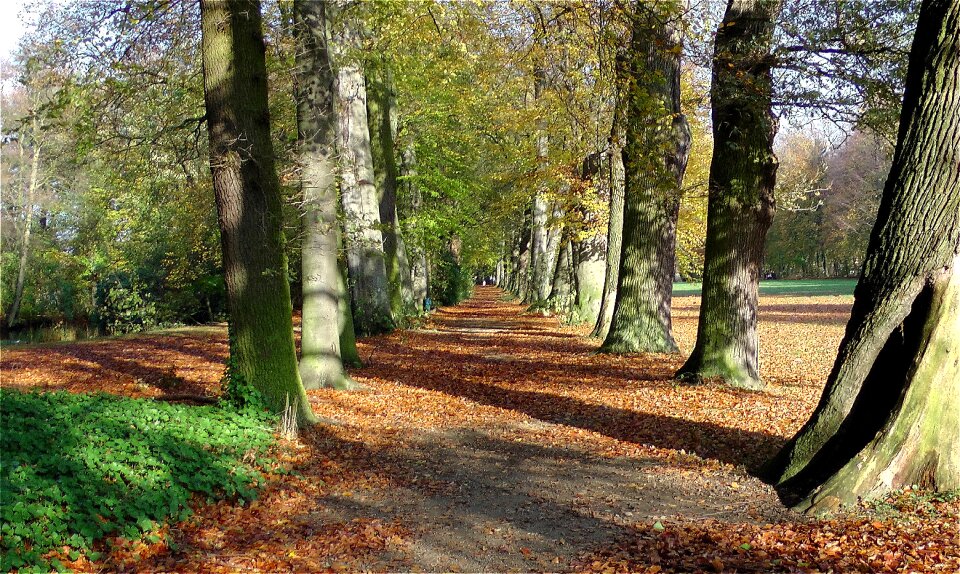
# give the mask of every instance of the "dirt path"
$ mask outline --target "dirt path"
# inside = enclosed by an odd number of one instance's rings
[[[505,571],[562,570],[583,553],[625,534],[623,527],[681,516],[691,520],[706,517],[774,521],[786,516],[772,491],[739,468],[655,448],[650,452],[624,437],[623,422],[637,415],[577,398],[576,386],[597,384],[586,379],[595,368],[594,343],[559,328],[552,319],[521,315],[522,307],[501,301],[499,291],[479,288],[477,297],[457,308],[445,310],[426,328],[395,350],[371,344],[370,366],[355,373],[363,382],[386,382],[442,392],[460,399],[463,412],[440,421],[405,412],[396,438],[401,445],[389,457],[396,465],[410,472],[414,481],[435,485],[426,492],[403,488],[372,507],[395,509],[395,516],[414,526],[415,536],[402,566],[430,571]],[[652,419],[635,426],[637,438],[653,431],[676,430],[675,440],[694,451],[715,449],[708,441],[715,437],[719,448],[731,438],[719,432],[711,436],[709,425]],[[642,379],[665,380],[672,373],[673,361],[652,370],[610,374],[626,387]],[[372,394],[391,393],[377,388]]]
[[[312,391],[314,410],[343,424],[313,430],[284,454],[295,473],[271,481],[259,500],[245,508],[223,503],[202,508],[194,520],[172,529],[179,548],[145,547],[114,554],[106,566],[117,568],[194,570],[559,571],[576,567],[577,559],[616,539],[673,518],[727,520],[732,524],[776,522],[789,517],[770,488],[751,477],[746,469],[763,461],[799,426],[817,399],[821,365],[808,369],[810,381],[796,374],[796,349],[764,350],[768,390],[758,393],[732,391],[716,385],[677,387],[670,378],[683,357],[660,355],[622,357],[594,354],[597,343],[549,318],[525,314],[522,306],[503,301],[500,290],[480,287],[471,301],[438,311],[422,329],[363,339],[359,347],[366,366],[351,373],[369,389],[361,392]],[[178,333],[94,344],[33,349],[21,358],[16,351],[5,356],[4,374],[76,391],[95,382],[102,389],[150,396],[183,388],[212,395],[218,378],[212,375],[226,351],[222,331],[191,335]],[[790,307],[790,329],[829,348],[842,332],[843,303],[829,302],[827,317],[808,299],[811,309]],[[689,298],[674,309],[681,346],[687,347],[696,302]]]

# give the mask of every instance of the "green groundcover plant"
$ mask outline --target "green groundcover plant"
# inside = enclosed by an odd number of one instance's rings
[[[88,395],[59,392],[23,392],[0,389],[0,455],[0,571],[62,569],[55,555],[66,546],[71,560],[83,553],[96,560],[95,542],[107,536],[154,537],[150,533],[165,521],[179,521],[191,514],[190,502],[198,495],[209,500],[225,498],[243,502],[254,499],[263,477],[259,469],[268,462],[265,455],[273,440],[272,421],[253,409],[187,406],[101,394]]]

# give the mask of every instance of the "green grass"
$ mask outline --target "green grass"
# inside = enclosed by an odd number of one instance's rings
[[[62,392],[30,393],[0,389],[0,454],[0,571],[62,569],[63,565],[51,552],[66,546],[71,560],[83,553],[96,560],[95,542],[108,536],[156,538],[150,533],[165,521],[179,521],[191,513],[190,503],[194,498],[252,500],[263,478],[258,468],[273,440],[272,421],[251,411],[240,412],[212,406],[195,407],[105,395],[79,395]]]
[[[760,282],[760,294],[765,295],[804,296],[852,295],[857,282],[857,279],[823,279],[821,280],[768,280]],[[699,296],[701,292],[701,283],[673,283],[673,295],[678,297],[687,296]]]

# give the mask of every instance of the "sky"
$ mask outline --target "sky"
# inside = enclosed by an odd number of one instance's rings
[[[17,0],[0,0],[0,59],[7,59],[16,48],[20,38],[25,31],[25,26],[20,17],[20,13],[23,8],[23,3]]]

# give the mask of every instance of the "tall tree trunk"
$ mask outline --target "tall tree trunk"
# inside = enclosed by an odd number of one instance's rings
[[[531,221],[532,213],[529,209],[524,215],[519,242],[516,272],[517,280],[517,287],[516,294],[521,301],[526,301],[529,292],[531,288],[530,274],[531,258],[531,242],[532,244]]]
[[[390,305],[394,320],[400,320],[413,311],[413,290],[410,266],[404,241],[400,230],[397,208],[398,171],[394,146],[397,127],[397,110],[391,70],[385,58],[381,57],[376,66],[367,72],[367,107],[373,164],[379,203],[379,209],[385,256],[385,262],[390,291]]]
[[[230,376],[244,380],[258,389],[272,410],[279,413],[288,404],[295,405],[297,419],[302,423],[316,423],[298,373],[292,326],[292,312],[286,260],[283,248],[281,196],[270,132],[264,45],[259,0],[201,0],[203,71],[211,170],[221,234],[224,272],[228,298],[231,366]]]
[[[530,288],[525,292],[524,302],[533,303],[546,300],[549,295],[551,280],[550,254],[548,242],[548,222],[550,214],[550,206],[545,196],[545,184],[542,181],[534,195],[531,218],[529,260],[530,258]],[[544,122],[541,118],[537,129],[536,140],[537,166],[538,176],[542,179],[546,177],[546,167],[548,159],[549,138]],[[534,72],[534,98],[538,103],[542,99],[546,84],[545,72],[540,66]]]
[[[622,251],[614,311],[610,328],[600,351],[620,353],[647,352],[677,352],[673,337],[670,311],[675,263],[676,231],[682,180],[686,166],[691,137],[687,121],[680,109],[680,55],[682,51],[682,35],[679,23],[682,11],[677,3],[644,3],[635,4],[631,49],[624,69],[629,76],[617,83],[627,91],[621,98],[626,107],[625,124],[626,143],[623,152],[625,177]]]
[[[340,335],[346,323],[340,309],[349,312],[338,260],[340,241],[335,155],[336,123],[333,94],[334,78],[327,48],[325,1],[295,0],[293,5],[294,27],[297,40],[296,61],[297,70],[296,87],[299,157],[303,198],[302,288],[303,292],[301,354],[299,370],[304,387],[310,389],[325,387],[352,388],[357,385],[345,374],[340,351]]]
[[[428,289],[428,268],[425,250],[422,245],[412,244],[406,245],[410,264],[410,283],[411,296],[414,310],[424,312],[424,302],[427,297]],[[417,173],[416,162],[416,155],[413,143],[409,142],[406,146],[402,156],[401,171],[405,178],[406,194],[406,204],[409,209],[408,217],[415,215],[422,207],[422,195],[416,180]]]
[[[613,124],[608,152],[609,160],[606,174],[609,184],[609,200],[608,223],[606,245],[604,281],[600,307],[592,336],[605,339],[609,331],[614,309],[622,251],[622,242],[624,207],[624,190],[626,177],[623,164],[624,126],[625,105],[618,96],[614,112]]]
[[[336,72],[335,101],[338,119],[338,147],[341,170],[341,198],[344,215],[349,285],[356,329],[359,334],[373,334],[387,332],[394,328],[391,310],[378,199],[374,173],[367,113],[367,97],[360,57],[362,46],[362,35],[357,15],[353,11],[357,9],[350,0],[338,0],[327,7],[331,24],[330,51]]]
[[[847,329],[821,400],[811,418],[765,470],[787,502],[810,512],[822,512],[909,485],[943,491],[960,488],[960,184],[960,0],[925,0],[922,4],[910,57],[896,152],[884,190]]]
[[[5,326],[9,328],[14,326],[18,319],[24,293],[32,230],[32,224],[34,203],[39,182],[39,168],[41,145],[35,144],[32,152],[30,174],[29,181],[27,185],[27,201],[22,205],[24,213],[23,229],[21,235],[20,253],[17,278],[15,285],[13,301],[6,315]],[[38,134],[37,120],[33,118],[32,125],[35,139]],[[23,144],[21,143],[21,155],[23,150]]]
[[[718,377],[731,386],[756,389],[762,386],[758,370],[757,306],[759,275],[766,235],[774,214],[774,189],[777,166],[772,144],[778,127],[771,111],[771,48],[776,19],[782,6],[780,0],[730,0],[716,35],[711,92],[714,150],[710,168],[707,229],[702,296],[696,347],[677,375],[680,379],[697,381],[705,377]]]

